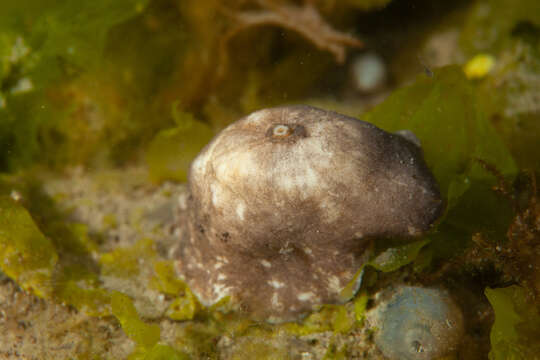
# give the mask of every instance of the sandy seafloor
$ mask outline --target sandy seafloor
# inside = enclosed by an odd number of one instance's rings
[[[79,168],[69,171],[61,177],[48,177],[44,184],[45,192],[57,201],[61,209],[70,212],[70,221],[87,225],[90,234],[100,234],[99,252],[109,252],[119,248],[132,246],[141,239],[152,239],[159,258],[168,259],[172,256],[181,231],[177,219],[182,214],[181,203],[186,194],[186,185],[167,182],[159,186],[148,183],[144,168],[134,168],[104,172],[87,172]],[[125,334],[117,320],[111,316],[101,318],[86,315],[72,307],[41,299],[20,289],[12,280],[2,275],[0,283],[0,359],[125,359],[135,350],[135,343]],[[330,346],[340,349],[346,348],[348,359],[374,359],[383,358],[370,339],[370,330],[364,326],[359,326],[345,334],[322,332],[299,337],[281,330],[271,339],[222,333],[214,339],[217,354],[198,353],[193,358],[210,359],[242,359],[244,349],[269,349],[280,349],[274,354],[276,359],[323,359]],[[161,343],[174,346],[182,336],[182,328],[192,326],[198,321],[174,321],[163,315],[172,300],[157,291],[145,286],[143,280],[152,270],[141,258],[140,264],[140,274],[132,278],[101,276],[104,288],[120,291],[130,296],[143,320],[149,323],[159,324],[161,331]],[[115,219],[112,227],[110,219]]]

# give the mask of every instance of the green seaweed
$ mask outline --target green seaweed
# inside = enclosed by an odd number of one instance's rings
[[[159,260],[154,262],[154,270],[155,274],[150,281],[150,286],[154,288],[163,293],[170,295],[175,296],[179,294],[186,289],[185,283],[180,280],[176,274],[173,263],[172,261]]]
[[[0,259],[0,269],[7,275],[12,278],[24,289],[33,291],[40,296],[45,297],[51,294],[51,278],[58,260],[58,256],[51,240],[44,236],[33,220],[30,214],[23,206],[6,196],[0,196]]]
[[[0,26],[18,30],[28,38],[30,46],[35,52],[38,63],[34,68],[35,76],[40,76],[47,79],[56,74],[51,67],[52,63],[60,68],[62,64],[59,57],[75,68],[88,68],[97,64],[104,47],[107,33],[112,26],[129,18],[144,9],[148,0],[122,0],[111,3],[107,1],[94,1],[90,3],[83,3],[51,0],[41,1],[24,0],[16,3],[8,2],[2,2],[0,10],[3,15],[0,21]]]
[[[189,356],[183,353],[179,352],[170,346],[157,343],[159,344],[154,345],[150,351],[146,352],[142,358],[144,360],[189,360],[190,358]],[[132,359],[136,359],[133,356]]]
[[[461,69],[455,65],[436,70],[432,77],[425,74],[419,76],[415,83],[395,91],[380,105],[366,115],[365,119],[387,130],[393,131],[407,129],[416,134],[422,145],[426,162],[433,172],[441,188],[441,192],[447,203],[446,212],[436,230],[426,236],[432,242],[427,246],[431,251],[432,259],[450,257],[469,245],[472,233],[481,231],[499,240],[503,239],[512,217],[512,209],[509,201],[496,194],[492,189],[499,181],[498,175],[511,179],[517,174],[517,167],[508,149],[486,117],[486,109],[481,105],[472,82],[466,79]],[[492,172],[492,168],[496,169],[497,173]]]
[[[390,272],[395,271],[406,265],[415,262],[415,267],[417,267],[416,261],[424,249],[424,251],[433,239],[426,237],[424,239],[401,244],[402,240],[397,240],[387,239],[390,244],[386,244],[385,248],[376,252],[376,255],[363,265],[355,274],[350,282],[342,290],[340,296],[342,300],[347,301],[352,298],[355,298],[354,303],[357,321],[363,316],[360,311],[363,305],[365,311],[364,294],[354,296],[359,283],[363,283],[363,277],[366,270],[365,266],[370,266],[379,271],[386,272]],[[429,261],[424,267],[428,266],[432,259],[431,254],[429,250],[430,255],[428,259]]]
[[[244,10],[244,1],[232,1],[224,5],[218,1],[186,1],[179,4],[170,1],[120,0],[113,3],[103,0],[85,4],[59,0],[25,0],[15,5],[4,2],[0,6],[0,138],[0,171],[12,171],[37,163],[56,168],[77,164],[99,167],[128,163],[146,154],[151,168],[152,181],[183,180],[189,161],[211,136],[208,123],[222,127],[249,111],[295,99],[302,99],[307,94],[316,92],[318,81],[336,63],[331,55],[323,51],[317,57],[310,54],[316,48],[308,39],[300,38],[285,46],[276,59],[274,51],[283,39],[279,27],[249,27],[227,43],[227,34],[239,26],[234,15]],[[189,130],[170,127],[175,118],[168,111],[175,100],[200,120]],[[328,3],[318,4],[316,11],[379,8],[389,0],[351,0],[350,4]],[[250,44],[257,41],[256,52]],[[260,10],[270,10],[261,5]]]
[[[172,261],[154,261],[154,270],[155,274],[150,281],[150,285],[162,293],[177,297],[175,298],[169,306],[165,314],[171,319],[180,321],[183,320],[190,320],[194,318],[196,314],[202,311],[203,307],[184,282],[178,279],[178,278],[173,267],[174,265]],[[215,311],[215,308],[209,311]]]
[[[358,314],[357,310],[352,303],[341,305],[334,305],[328,304],[320,306],[320,309],[310,314],[300,322],[296,323],[286,323],[276,327],[280,328],[292,334],[301,336],[328,331],[338,334],[342,334],[347,333],[356,326]],[[360,299],[360,307],[362,301]]]
[[[387,272],[395,271],[401,267],[414,261],[420,251],[425,245],[429,243],[429,239],[424,239],[400,246],[395,247],[391,247],[378,254],[375,258],[369,261],[368,264],[380,271]]]
[[[485,294],[492,306],[495,314],[495,321],[492,327],[490,336],[491,348],[489,355],[490,360],[496,360],[509,359],[513,360],[530,359],[540,359],[540,344],[537,339],[540,339],[540,314],[538,309],[534,304],[529,302],[526,290],[520,286],[514,285],[509,287],[496,289],[486,288]]]
[[[189,320],[193,319],[198,312],[202,309],[201,305],[190,289],[186,287],[184,291],[184,295],[175,299],[171,304],[167,310],[166,315],[170,318],[177,321],[184,320]]]
[[[223,323],[210,320],[203,323],[194,321],[185,323],[185,326],[181,327],[176,334],[175,344],[175,348],[188,354],[195,359],[205,358],[208,359],[218,359],[217,344],[216,339],[226,333],[225,323]]]
[[[51,100],[51,88],[74,78],[88,71],[95,71],[103,62],[103,50],[106,44],[108,31],[115,25],[135,15],[144,9],[148,0],[134,0],[78,2],[50,0],[46,1],[24,0],[19,2],[4,1],[0,3],[0,31],[2,35],[0,42],[0,120],[0,170],[14,169],[29,165],[43,155],[44,139],[51,136],[56,138],[46,148],[46,159],[50,160],[55,154],[64,157],[66,154],[58,154],[54,149],[67,131],[57,124],[66,116],[66,102],[60,107],[55,107]]]
[[[160,338],[160,329],[159,325],[153,324],[147,324],[141,320],[130,298],[126,295],[119,292],[112,292],[111,299],[112,313],[118,320],[127,336],[136,343],[137,347],[136,352],[141,351],[147,351],[154,347],[158,342]]]
[[[111,275],[123,278],[129,278],[138,275],[140,270],[139,260],[143,258],[150,260],[156,257],[153,240],[149,239],[141,239],[132,246],[124,248],[118,248],[110,252],[101,254],[100,261],[101,269],[103,275]]]
[[[350,316],[354,314],[346,307],[344,306],[338,306],[334,307],[335,313],[332,320],[332,330],[336,333],[340,333],[344,334],[349,332],[355,324],[357,315],[355,308],[354,316]]]
[[[426,162],[433,172],[439,183],[443,194],[448,197],[449,203],[455,201],[455,197],[464,193],[463,185],[464,175],[469,177],[470,181],[487,179],[492,180],[491,176],[474,166],[476,159],[480,159],[488,163],[497,165],[497,169],[504,175],[512,176],[516,174],[517,168],[506,147],[485,117],[484,110],[480,107],[472,84],[468,81],[459,67],[451,66],[436,70],[433,77],[421,75],[414,84],[395,91],[380,105],[363,118],[389,131],[410,130],[418,137],[422,145]],[[454,182],[460,183],[461,191],[449,190]]]
[[[63,270],[55,280],[54,293],[54,300],[60,303],[67,304],[88,315],[98,317],[111,315],[111,296],[109,291],[104,289],[99,286],[99,278],[93,273],[84,268],[80,267],[76,269],[72,268],[64,268]]]
[[[1,216],[0,222],[7,222],[0,226],[3,233],[2,239],[6,257],[9,258],[17,253],[18,263],[6,262],[4,271],[22,287],[31,290],[38,296],[72,306],[90,315],[99,316],[110,315],[110,294],[100,287],[97,264],[92,260],[91,254],[98,251],[96,241],[88,234],[88,226],[84,224],[68,222],[65,214],[56,207],[56,203],[43,192],[39,184],[29,176],[7,176],[0,179],[0,194],[10,191],[20,197],[20,203],[15,202],[6,196],[0,195],[3,200],[0,211],[6,211],[7,216]],[[34,279],[30,274],[44,266],[48,268],[39,271],[39,276]]]
[[[165,180],[170,180],[182,182],[186,181],[190,163],[205,145],[209,142],[213,135],[213,132],[209,126],[195,120],[191,114],[179,112],[174,104],[173,109],[173,116],[177,127],[160,131],[149,144],[146,156],[146,160],[149,170],[150,180],[154,182],[161,182]]]
[[[354,309],[354,313],[356,321],[360,322],[360,323],[364,321],[365,317],[365,313],[367,308],[369,298],[367,294],[368,293],[362,292],[358,294],[357,295],[353,301]]]

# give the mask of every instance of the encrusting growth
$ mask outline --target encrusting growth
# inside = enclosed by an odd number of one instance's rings
[[[423,233],[440,216],[443,206],[437,183],[424,162],[421,149],[412,133],[391,134],[365,122],[336,113],[308,106],[287,106],[257,111],[228,126],[207,145],[193,162],[190,169],[187,232],[179,246],[178,271],[204,305],[210,305],[229,295],[232,303],[254,318],[272,322],[293,321],[308,313],[317,305],[343,301],[339,294],[367,259],[372,239],[389,236],[410,237]]]

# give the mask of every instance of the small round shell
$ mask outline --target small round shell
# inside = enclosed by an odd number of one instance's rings
[[[383,295],[384,300],[373,310],[367,316],[369,323],[375,330],[375,342],[383,354],[391,360],[428,360],[437,359],[456,351],[457,348],[463,337],[464,329],[462,312],[451,298],[447,291],[437,289],[408,286],[399,286]]]

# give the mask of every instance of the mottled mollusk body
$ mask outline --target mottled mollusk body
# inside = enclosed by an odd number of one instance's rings
[[[341,302],[340,293],[366,260],[371,239],[386,236],[413,236],[425,231],[441,212],[442,204],[436,182],[423,161],[421,149],[403,136],[388,133],[371,124],[335,113],[307,106],[293,106],[260,110],[232,124],[215,137],[192,163],[189,179],[188,236],[181,242],[178,265],[179,272],[204,305],[210,305],[228,295],[235,304],[255,318],[276,322],[295,320],[312,310],[317,304]]]

